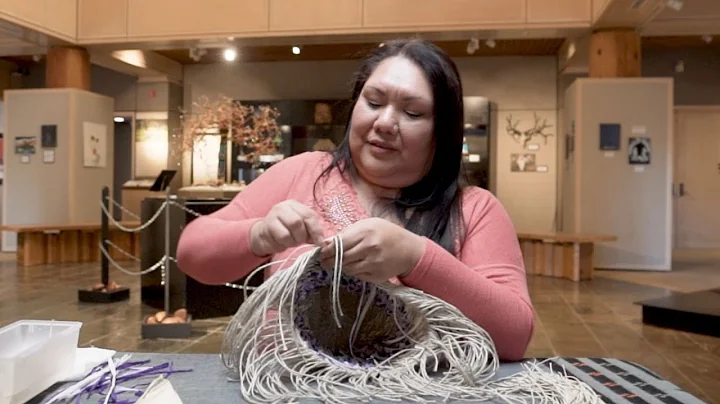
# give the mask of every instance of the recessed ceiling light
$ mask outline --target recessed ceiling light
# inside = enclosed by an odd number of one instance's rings
[[[299,46],[293,46],[292,49],[292,53],[296,55],[299,55],[301,51]]]
[[[230,62],[235,60],[237,56],[237,53],[235,49],[229,48],[227,49],[225,49],[223,53],[223,56],[225,60]]]
[[[121,117],[114,117],[114,122],[119,123],[123,123],[125,120],[125,118]]]

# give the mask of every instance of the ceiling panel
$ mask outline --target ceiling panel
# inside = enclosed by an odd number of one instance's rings
[[[378,45],[377,43],[359,43],[349,44],[317,44],[303,45],[300,55],[293,55],[291,46],[260,46],[239,48],[237,61],[245,62],[296,61],[356,59],[361,58]],[[546,55],[555,55],[562,45],[563,38],[545,39],[496,40],[494,48],[481,41],[480,48],[472,56],[492,56],[525,55],[541,56]],[[224,63],[222,48],[209,49],[198,63],[190,58],[188,49],[157,50],[157,52],[169,58],[184,64],[195,64]],[[468,41],[438,41],[434,42],[453,57],[469,56],[466,50]]]
[[[693,35],[689,36],[657,36],[643,37],[642,42],[642,49],[687,49],[708,48],[720,50],[720,37],[712,38],[709,43],[706,39],[699,35]]]
[[[667,7],[659,13],[655,20],[672,19],[684,19],[707,18],[720,18],[720,1],[716,0],[685,0],[681,9],[677,10]]]

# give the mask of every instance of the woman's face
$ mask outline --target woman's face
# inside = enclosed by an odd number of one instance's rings
[[[349,138],[349,146],[353,162],[362,178],[370,184],[384,188],[399,189],[412,185],[421,179],[431,167],[434,150],[433,129],[434,125],[432,89],[422,70],[407,58],[398,56],[386,59],[378,65],[366,83],[353,110]]]

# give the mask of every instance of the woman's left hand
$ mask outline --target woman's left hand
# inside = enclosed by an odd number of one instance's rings
[[[338,235],[342,238],[343,250],[343,257],[342,268],[344,273],[365,281],[378,283],[387,281],[392,278],[407,275],[416,265],[424,254],[425,242],[423,238],[387,220],[379,218],[369,218],[357,222],[343,229]],[[320,253],[321,262],[324,268],[329,269],[334,267],[335,259],[335,246],[333,240],[327,239]]]

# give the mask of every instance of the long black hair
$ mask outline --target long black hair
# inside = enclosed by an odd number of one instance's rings
[[[344,173],[347,168],[352,175],[356,175],[349,147],[349,140],[352,112],[366,82],[380,62],[388,58],[398,56],[405,57],[417,65],[424,73],[432,88],[434,104],[434,132],[435,150],[431,168],[421,180],[401,190],[399,195],[390,202],[402,224],[411,232],[429,238],[451,253],[456,254],[462,226],[460,187],[459,181],[461,168],[464,116],[461,78],[455,64],[444,51],[432,43],[417,39],[404,39],[388,42],[375,49],[365,58],[356,74],[344,140],[333,153],[333,160],[320,177],[326,176],[334,168]],[[408,209],[412,209],[412,215],[407,215]]]

